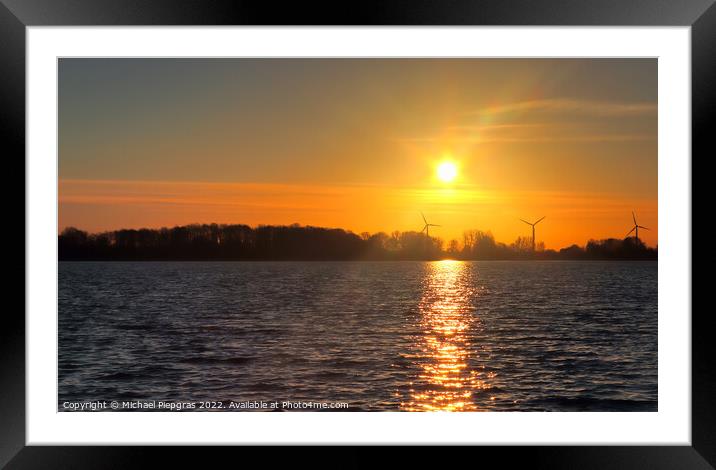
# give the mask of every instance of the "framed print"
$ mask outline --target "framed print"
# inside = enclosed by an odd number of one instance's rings
[[[2,2],[3,121],[9,132],[8,155],[22,156],[25,179],[25,310],[6,314],[2,397],[3,463],[10,468],[45,467],[59,461],[71,467],[133,466],[149,455],[165,456],[156,445],[476,445],[502,459],[508,446],[519,446],[518,457],[548,468],[714,467],[713,351],[704,312],[694,305],[694,286],[707,282],[692,269],[705,262],[691,216],[703,199],[694,191],[694,166],[709,156],[716,10],[709,2],[631,2],[618,10],[608,2],[544,2],[366,3],[338,11],[303,5],[277,10],[246,2],[186,3]],[[351,448],[342,462],[360,467],[363,456]]]

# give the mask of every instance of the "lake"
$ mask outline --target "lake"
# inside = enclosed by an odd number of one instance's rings
[[[65,411],[64,402],[101,400],[220,402],[224,407],[227,402],[277,401],[346,403],[349,411],[657,411],[657,263],[649,261],[440,261],[432,262],[59,262],[59,385],[58,410]]]

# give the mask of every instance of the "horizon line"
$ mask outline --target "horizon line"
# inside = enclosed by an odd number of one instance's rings
[[[169,226],[129,228],[122,228],[105,230],[92,232],[92,231],[81,229],[75,226],[69,225],[58,231],[58,237],[68,229],[74,229],[85,233],[88,235],[98,235],[115,232],[124,231],[140,231],[145,230],[156,231],[195,226],[210,226],[215,225],[220,227],[233,226],[244,226],[254,230],[262,227],[309,228],[327,230],[339,230],[363,238],[362,235],[367,233],[370,237],[382,233],[388,236],[396,232],[401,234],[408,233],[412,233],[449,243],[450,241],[455,240],[462,245],[464,245],[464,235],[469,232],[479,232],[491,236],[495,243],[509,246],[520,238],[531,239],[529,236],[519,236],[512,242],[507,242],[499,241],[491,230],[484,230],[476,228],[463,230],[463,241],[456,238],[446,239],[440,237],[424,235],[422,231],[416,230],[408,230],[402,231],[398,230],[373,232],[365,231],[357,232],[346,228],[314,225],[303,225],[298,222],[287,224],[260,224],[252,225],[244,223],[222,223],[218,222],[206,223],[197,223]],[[618,240],[623,241],[633,237],[620,237],[590,238],[582,245],[576,242],[560,248],[549,248],[545,247],[543,251],[557,251],[575,246],[582,248],[587,246],[590,241]],[[637,239],[647,248],[658,249],[658,242],[652,248],[644,242],[642,238]],[[536,240],[535,243],[544,243]]]

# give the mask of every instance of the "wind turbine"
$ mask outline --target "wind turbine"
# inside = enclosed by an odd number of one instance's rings
[[[625,238],[629,238],[628,237],[630,233],[635,232],[635,237],[638,243],[639,240],[638,233],[639,228],[645,229],[646,230],[650,230],[649,228],[642,226],[638,225],[634,212],[632,211],[634,226],[627,234]]]
[[[534,253],[535,249],[535,226],[547,216],[543,216],[543,217],[533,223],[528,222],[523,219],[519,219],[523,222],[531,226],[532,228],[532,250]]]
[[[433,224],[429,224],[426,219],[423,213],[421,211],[421,215],[425,224],[420,233],[425,232],[428,238],[429,238],[429,227],[440,227],[440,225]]]

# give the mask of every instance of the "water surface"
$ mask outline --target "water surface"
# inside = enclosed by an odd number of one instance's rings
[[[559,411],[657,411],[657,262],[502,261],[482,262],[59,262],[59,411],[65,401],[114,400],[310,401],[347,402],[350,410]]]

